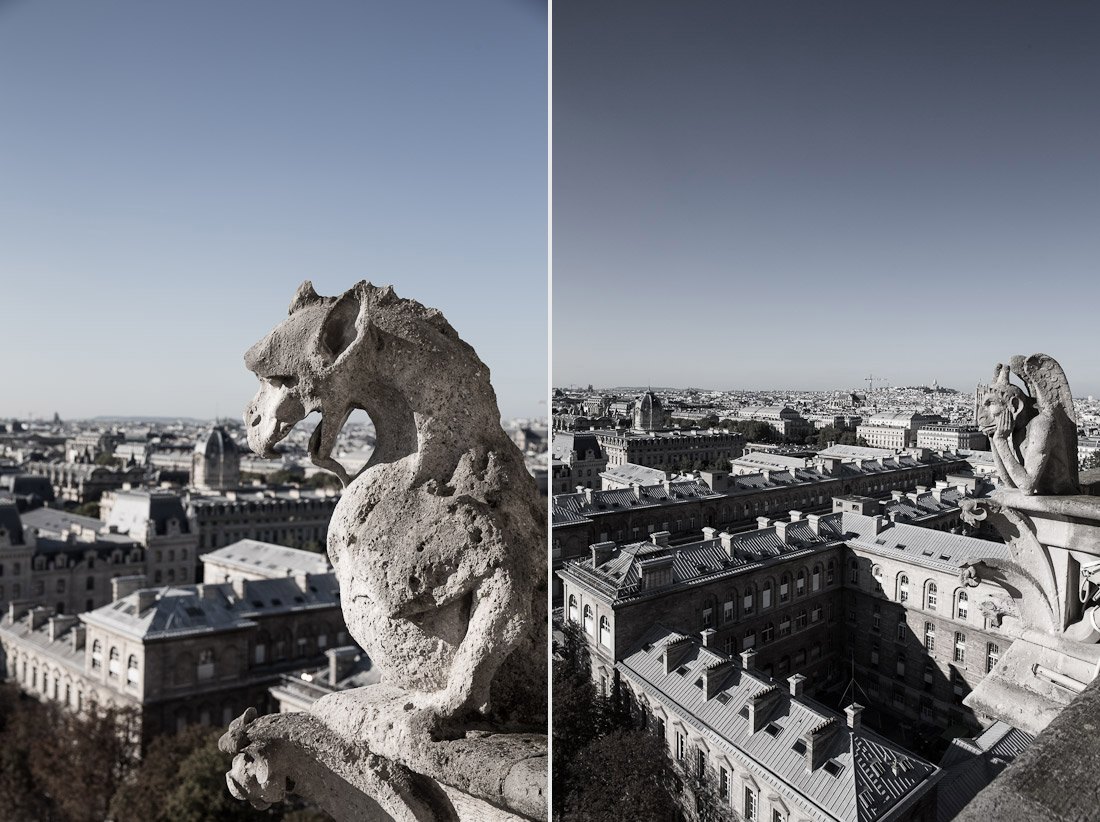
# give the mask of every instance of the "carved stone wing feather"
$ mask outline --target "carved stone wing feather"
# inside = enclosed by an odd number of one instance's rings
[[[1014,356],[1011,361],[1011,369],[1024,379],[1036,400],[1040,411],[1052,411],[1059,408],[1063,409],[1070,422],[1076,426],[1072,397],[1068,381],[1059,363],[1047,354],[1038,353],[1025,358],[1021,355]]]

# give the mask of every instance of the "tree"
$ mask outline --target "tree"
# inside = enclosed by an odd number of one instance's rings
[[[610,820],[637,820],[641,822],[663,822],[676,818],[678,806],[675,796],[675,780],[664,743],[651,732],[644,730],[616,730],[594,741],[579,752],[569,766],[571,789],[565,799],[564,818],[578,822],[606,822]]]
[[[564,802],[571,787],[569,766],[580,752],[596,737],[602,723],[600,705],[590,673],[588,649],[583,635],[575,622],[567,621],[562,629],[563,641],[558,647],[552,668],[553,739],[554,751],[552,766],[553,796],[553,813],[555,818],[561,818],[564,811]]]
[[[104,452],[97,455],[94,460],[95,465],[104,466],[118,467],[119,461],[110,453]]]
[[[209,733],[204,742],[192,750],[180,764],[177,783],[173,791],[166,796],[158,822],[203,822],[214,819],[230,822],[260,822],[278,819],[282,816],[282,807],[261,811],[254,808],[248,803],[238,800],[228,792],[225,776],[231,765],[232,756],[221,751],[218,747],[219,730]]]

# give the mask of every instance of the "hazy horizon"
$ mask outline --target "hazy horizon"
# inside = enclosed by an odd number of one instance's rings
[[[6,391],[0,392],[0,417],[128,415],[238,417],[256,390],[257,380],[243,365],[243,352],[281,321],[300,282],[311,278],[320,294],[333,296],[364,278],[440,310],[489,367],[503,416],[546,414],[546,12],[531,0],[476,0],[458,5],[435,0],[390,4],[334,0],[321,6],[274,0],[165,4],[123,0],[36,2],[0,2],[0,235]]]
[[[1091,351],[1100,300],[1100,97],[1100,6],[1009,2],[886,4],[872,2],[736,4],[706,0],[691,4],[595,0],[554,5],[553,384],[736,384],[752,391],[795,383],[810,391],[864,386],[869,373],[895,384],[942,384],[966,391],[1013,355],[1046,352],[1060,361],[1076,394],[1100,394],[1100,365]]]

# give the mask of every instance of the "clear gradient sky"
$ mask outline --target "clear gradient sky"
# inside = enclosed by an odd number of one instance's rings
[[[280,321],[299,282],[310,277],[321,294],[340,293],[360,278],[394,285],[397,293],[439,308],[489,365],[504,416],[546,415],[546,10],[535,0],[320,0],[190,0],[170,3],[127,0],[0,2],[0,417],[35,415],[240,415],[257,381],[242,365],[242,352]]]
[[[859,387],[870,372],[897,384],[931,383],[969,390],[1011,354],[1044,351],[1061,360],[1076,395],[1100,392],[1100,4],[1077,2],[782,2],[594,0],[554,3],[553,384],[642,385],[814,389]]]

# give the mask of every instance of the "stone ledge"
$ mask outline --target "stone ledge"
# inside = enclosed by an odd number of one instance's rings
[[[1053,822],[1080,822],[1096,819],[1100,805],[1100,680],[1094,680],[1036,739],[1004,772],[970,802],[956,818],[956,822],[987,822],[992,819],[1008,822],[1033,822],[1038,819]]]

